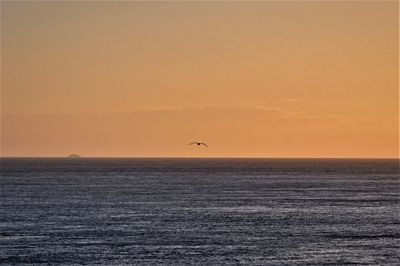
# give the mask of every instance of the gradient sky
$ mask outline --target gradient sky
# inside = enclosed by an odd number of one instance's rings
[[[399,5],[397,1],[265,2],[19,2],[1,1],[1,156],[65,156],[72,152],[86,156],[241,156],[282,157],[399,157],[398,112],[398,58]],[[206,141],[210,149],[199,149],[186,145],[193,140]]]

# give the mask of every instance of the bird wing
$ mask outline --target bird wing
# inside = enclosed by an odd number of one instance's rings
[[[196,143],[198,142],[193,142],[191,143],[187,144],[189,145],[198,144]]]
[[[200,143],[200,144],[205,146],[207,147],[209,146],[205,143]]]

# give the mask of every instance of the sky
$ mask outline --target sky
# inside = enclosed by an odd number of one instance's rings
[[[83,156],[232,157],[399,157],[399,65],[399,1],[332,1],[198,2],[100,2],[1,1],[1,156],[66,156],[73,152]],[[189,146],[191,141],[205,141],[210,148]]]

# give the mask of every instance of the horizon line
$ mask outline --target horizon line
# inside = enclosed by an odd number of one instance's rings
[[[206,157],[186,156],[82,156],[73,158],[66,156],[0,156],[0,159],[68,159],[72,160],[85,159],[354,159],[365,160],[369,159],[388,160],[400,160],[400,156],[398,157],[289,157],[279,156],[275,157],[259,156],[210,156]]]

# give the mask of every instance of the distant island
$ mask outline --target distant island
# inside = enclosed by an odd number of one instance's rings
[[[82,157],[78,154],[71,154],[67,157],[70,158],[80,158]]]

